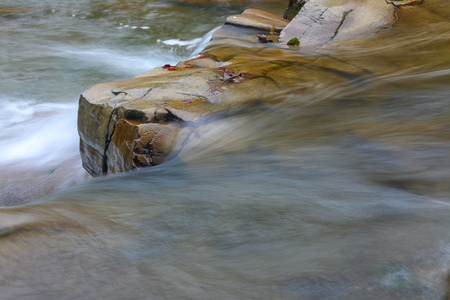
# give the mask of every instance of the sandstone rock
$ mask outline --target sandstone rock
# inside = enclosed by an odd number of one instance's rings
[[[185,127],[205,115],[231,108],[238,108],[242,109],[275,103],[283,99],[276,96],[280,91],[289,90],[294,94],[299,94],[306,89],[311,93],[318,92],[329,80],[333,82],[355,80],[365,75],[365,71],[353,65],[327,57],[321,59],[296,56],[290,51],[276,47],[263,47],[255,40],[253,45],[258,46],[256,56],[254,47],[231,47],[219,40],[213,42],[207,50],[208,56],[200,59],[208,62],[195,67],[171,71],[158,68],[131,79],[114,82],[98,84],[81,95],[79,105],[78,129],[80,134],[80,149],[84,168],[94,176],[131,170],[135,168],[160,164],[170,153],[180,131]],[[198,65],[195,60],[184,62],[184,65]],[[221,62],[222,67],[217,68],[217,62]]]
[[[140,167],[160,164],[170,152],[177,135],[181,128],[198,117],[210,112],[219,110],[231,105],[241,104],[256,99],[262,99],[274,85],[269,78],[265,78],[257,74],[248,73],[246,68],[207,68],[195,67],[170,71],[159,68],[128,80],[99,84],[83,93],[79,99],[78,128],[80,136],[80,150],[84,168],[94,176],[125,171]],[[195,65],[195,61],[184,63],[190,66]]]
[[[84,168],[93,176],[126,171],[136,168],[160,164],[170,154],[179,135],[185,126],[195,123],[202,116],[230,108],[250,109],[254,105],[264,106],[275,103],[284,98],[276,96],[281,92],[296,95],[298,103],[309,100],[300,96],[317,94],[330,83],[335,84],[342,83],[342,88],[356,84],[382,65],[384,70],[397,68],[396,62],[371,59],[340,56],[336,53],[332,56],[327,53],[334,48],[324,46],[339,42],[338,46],[357,41],[385,42],[374,32],[395,22],[393,5],[387,5],[385,1],[352,1],[310,0],[296,17],[280,34],[284,41],[297,36],[301,44],[298,50],[287,50],[275,45],[258,43],[257,34],[268,30],[277,22],[285,24],[284,20],[247,9],[238,25],[226,24],[214,34],[213,40],[205,49],[201,58],[181,63],[176,66],[168,66],[154,69],[127,80],[98,84],[82,94],[79,101],[78,126],[80,137],[80,150]],[[307,55],[304,49],[314,50],[315,55]],[[251,27],[241,27],[246,23]],[[276,44],[283,47],[283,43]]]
[[[280,32],[289,22],[289,21],[280,17],[260,10],[254,9],[246,9],[242,14],[238,15],[230,16],[226,18],[226,24],[231,24],[237,26],[249,27],[263,30],[267,31],[271,31],[273,26],[276,32]]]
[[[315,0],[311,0],[306,2],[298,14],[280,34],[280,42],[286,44],[291,38],[299,38],[301,47],[319,47],[333,40],[348,40],[358,38],[367,38],[369,35],[374,34],[382,28],[392,25],[395,21],[393,6],[383,1],[364,0],[358,1]]]
[[[79,101],[78,124],[78,130],[80,134],[80,149],[84,168],[94,176],[128,170],[141,164],[142,160],[138,154],[142,155],[147,152],[137,147],[146,147],[149,154],[145,164],[156,164],[161,162],[160,153],[167,153],[166,147],[161,138],[149,138],[145,145],[138,145],[138,141],[142,138],[143,133],[154,133],[154,137],[161,132],[175,131],[172,125],[167,130],[165,122],[174,120],[178,122],[180,118],[171,113],[163,113],[166,107],[175,109],[172,111],[183,110],[187,105],[195,107],[192,111],[201,112],[205,103],[216,102],[216,95],[206,95],[209,87],[204,79],[216,75],[199,72],[192,76],[188,76],[189,72],[173,72],[165,71],[164,75],[157,75],[163,70],[157,69],[152,77],[148,72],[143,76],[127,80],[97,85],[82,94]],[[149,131],[145,123],[154,123],[156,127]],[[205,94],[204,98],[200,98],[194,94],[202,92]],[[195,82],[198,77],[202,78],[202,81]]]

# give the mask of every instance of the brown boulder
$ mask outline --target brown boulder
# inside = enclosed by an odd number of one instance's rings
[[[127,80],[99,84],[83,93],[79,99],[78,128],[80,136],[80,150],[84,168],[94,176],[125,171],[140,167],[160,164],[170,152],[181,128],[202,115],[257,98],[262,99],[269,89],[274,86],[270,79],[246,72],[245,68],[240,69],[193,67],[201,64],[196,60],[182,64],[191,68],[175,68],[171,70],[159,68]],[[210,62],[205,65],[211,65],[211,59],[205,58]]]

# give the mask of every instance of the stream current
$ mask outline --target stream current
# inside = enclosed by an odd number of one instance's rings
[[[348,45],[335,54],[344,60],[377,59],[381,66],[401,60],[400,68],[382,68],[357,84],[330,81],[315,89],[296,86],[274,94],[274,105],[259,105],[210,117],[199,123],[198,134],[180,147],[171,159],[159,166],[95,179],[89,178],[81,167],[76,126],[77,101],[80,93],[97,83],[129,78],[156,67],[188,59],[200,51],[209,40],[212,30],[223,23],[226,16],[240,13],[246,8],[259,8],[281,15],[287,4],[280,1],[243,1],[238,5],[195,5],[165,0],[105,1],[3,0],[0,6],[0,200],[0,299],[387,299],[445,299],[450,270],[450,22],[435,21],[411,28],[415,33],[403,38],[399,33],[389,44]],[[40,190],[32,185],[49,186]]]

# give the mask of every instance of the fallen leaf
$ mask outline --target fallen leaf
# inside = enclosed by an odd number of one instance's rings
[[[178,69],[176,67],[169,64],[167,64],[163,66],[164,69],[168,71],[174,71]]]
[[[270,32],[271,35],[275,34],[276,27],[274,26],[272,26]]]

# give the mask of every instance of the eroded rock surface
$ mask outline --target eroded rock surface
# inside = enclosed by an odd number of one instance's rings
[[[348,58],[335,52],[329,56],[331,48],[355,41],[382,43],[387,35],[385,30],[378,34],[379,30],[395,24],[394,7],[384,1],[351,1],[309,0],[298,15],[281,32],[279,43],[258,43],[258,34],[269,34],[273,27],[280,29],[287,22],[281,18],[254,10],[248,10],[236,18],[240,23],[229,22],[216,31],[211,42],[200,57],[174,66],[167,65],[141,74],[134,78],[120,81],[98,84],[82,94],[79,103],[78,126],[80,137],[80,150],[84,168],[94,177],[162,163],[171,152],[181,131],[202,116],[233,107],[248,107],[255,103],[266,105],[271,105],[283,97],[276,97],[280,92],[298,95],[299,103],[308,99],[302,99],[301,94],[316,94],[326,87],[328,82],[342,82],[342,87],[356,85],[381,68],[385,70],[397,68],[402,62],[401,58],[397,61],[377,59]],[[292,37],[299,37],[300,48],[287,47],[285,42]],[[308,55],[309,51],[314,51],[315,55]]]
[[[283,44],[293,38],[299,38],[301,46],[317,47],[336,39],[345,40],[354,39],[358,37],[374,34],[381,29],[392,25],[395,21],[393,6],[388,4],[384,1],[374,0],[356,1],[316,0],[312,0],[305,3],[300,11],[285,29],[281,33],[280,40]]]
[[[205,65],[211,65],[211,58],[201,58],[190,62],[184,62],[183,67],[159,68],[128,80],[99,84],[88,90],[81,95],[79,103],[78,128],[80,135],[80,147],[84,168],[94,176],[125,171],[138,167],[160,164],[171,150],[175,139],[181,128],[198,117],[210,112],[223,108],[228,105],[247,102],[256,98],[264,98],[263,95],[276,85],[272,80],[253,73],[248,73],[245,68],[203,68],[202,60],[206,60]]]

